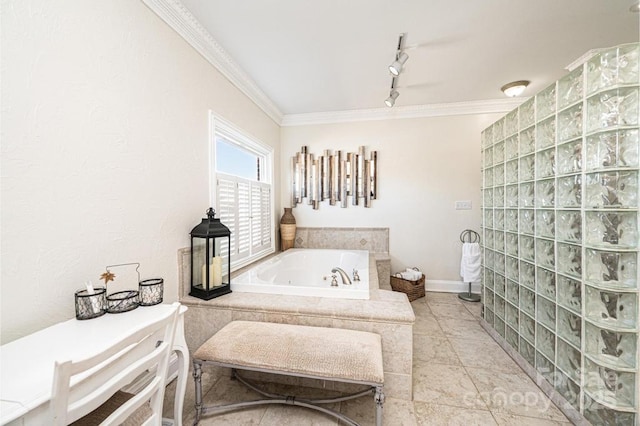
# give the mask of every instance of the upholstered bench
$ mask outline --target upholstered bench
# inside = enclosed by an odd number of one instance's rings
[[[333,403],[372,394],[376,404],[376,425],[381,426],[384,399],[383,386],[384,380],[381,341],[379,334],[352,330],[247,321],[232,321],[194,352],[193,361],[196,392],[196,425],[202,415],[263,404],[281,404],[298,405],[317,410],[335,417],[351,425],[358,424],[342,414],[316,404]],[[239,376],[236,370],[247,370],[365,385],[366,389],[360,392],[331,399],[299,399],[294,396],[278,395],[262,391]],[[268,398],[263,400],[241,402],[216,406],[202,407],[201,367],[204,363],[232,368],[232,376]]]

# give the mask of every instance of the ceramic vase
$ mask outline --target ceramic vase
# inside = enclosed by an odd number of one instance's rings
[[[291,208],[284,208],[284,213],[280,221],[281,247],[281,251],[285,251],[291,248],[293,248],[295,239],[296,231],[296,221]]]

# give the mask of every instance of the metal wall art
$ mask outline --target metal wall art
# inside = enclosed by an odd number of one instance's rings
[[[346,153],[339,151],[324,150],[323,155],[316,157],[308,152],[308,146],[302,146],[301,151],[291,158],[291,167],[292,184],[291,191],[291,206],[295,207],[306,199],[307,203],[315,209],[319,208],[320,202],[328,200],[330,205],[338,204],[344,209],[349,205],[349,196],[353,205],[361,204],[368,208],[372,200],[377,198],[377,182],[378,168],[377,151],[371,151],[368,160],[364,146],[360,146],[357,153]]]

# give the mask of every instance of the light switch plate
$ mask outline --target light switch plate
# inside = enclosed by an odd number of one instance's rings
[[[458,210],[471,210],[472,208],[472,204],[471,200],[464,200],[462,201],[456,201],[455,204],[455,209]]]

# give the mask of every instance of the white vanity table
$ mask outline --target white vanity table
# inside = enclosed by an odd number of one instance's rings
[[[57,324],[4,345],[0,346],[0,425],[43,425],[48,423],[51,392],[55,360],[82,359],[102,351],[114,342],[118,341],[149,322],[158,315],[170,309],[170,305],[161,304],[156,306],[142,307],[122,314],[106,314],[98,318],[81,321],[74,319]],[[189,363],[189,356],[184,334],[184,314],[188,308],[181,305],[174,343],[174,349],[178,357],[177,386],[175,399],[174,424],[178,426],[182,424],[182,413]],[[168,378],[173,379],[175,374]]]

